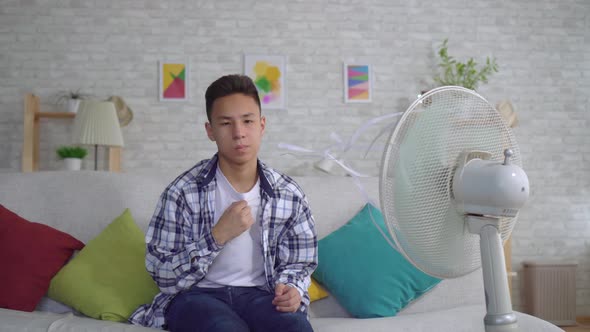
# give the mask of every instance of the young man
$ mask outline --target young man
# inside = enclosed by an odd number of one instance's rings
[[[130,321],[135,324],[178,331],[280,332],[305,332],[313,330],[307,319],[308,291],[311,275],[317,265],[317,241],[313,219],[304,193],[293,180],[268,167],[258,159],[258,153],[265,126],[265,119],[261,114],[260,101],[255,85],[246,75],[228,75],[220,78],[210,85],[205,93],[208,122],[205,126],[208,138],[216,143],[218,151],[211,159],[202,161],[175,179],[162,193],[147,233],[146,267],[161,290],[151,305],[143,305],[132,314]]]

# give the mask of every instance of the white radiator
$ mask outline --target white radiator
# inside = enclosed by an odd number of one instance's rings
[[[576,325],[576,263],[523,262],[525,307],[527,313],[545,320],[559,326]]]

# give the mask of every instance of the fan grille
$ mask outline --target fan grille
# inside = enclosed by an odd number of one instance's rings
[[[452,179],[461,153],[465,151],[486,151],[492,154],[491,160],[503,161],[503,151],[509,147],[515,153],[511,160],[515,164],[521,166],[520,152],[512,133],[496,110],[484,99],[473,91],[459,87],[443,87],[431,91],[420,98],[405,112],[389,140],[383,157],[380,186],[381,206],[391,234],[402,253],[417,267],[426,273],[441,278],[453,278],[469,273],[480,266],[479,236],[470,233],[465,225],[464,218],[455,207],[452,196]],[[500,232],[504,242],[509,236],[517,218],[502,218]]]

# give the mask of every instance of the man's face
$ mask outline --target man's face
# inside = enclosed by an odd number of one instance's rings
[[[215,142],[218,148],[218,154],[220,161],[235,165],[242,165],[257,159],[258,152],[265,127],[265,118],[261,116],[259,107],[253,98],[240,93],[236,93],[215,100],[212,106],[211,117],[211,122],[205,125],[208,137]]]

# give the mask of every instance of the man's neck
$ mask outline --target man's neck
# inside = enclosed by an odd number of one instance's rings
[[[219,162],[219,167],[226,178],[232,186],[236,191],[241,193],[245,193],[249,191],[253,188],[256,183],[258,178],[257,165],[257,161],[250,163],[242,165],[236,165],[227,163],[220,159]]]

